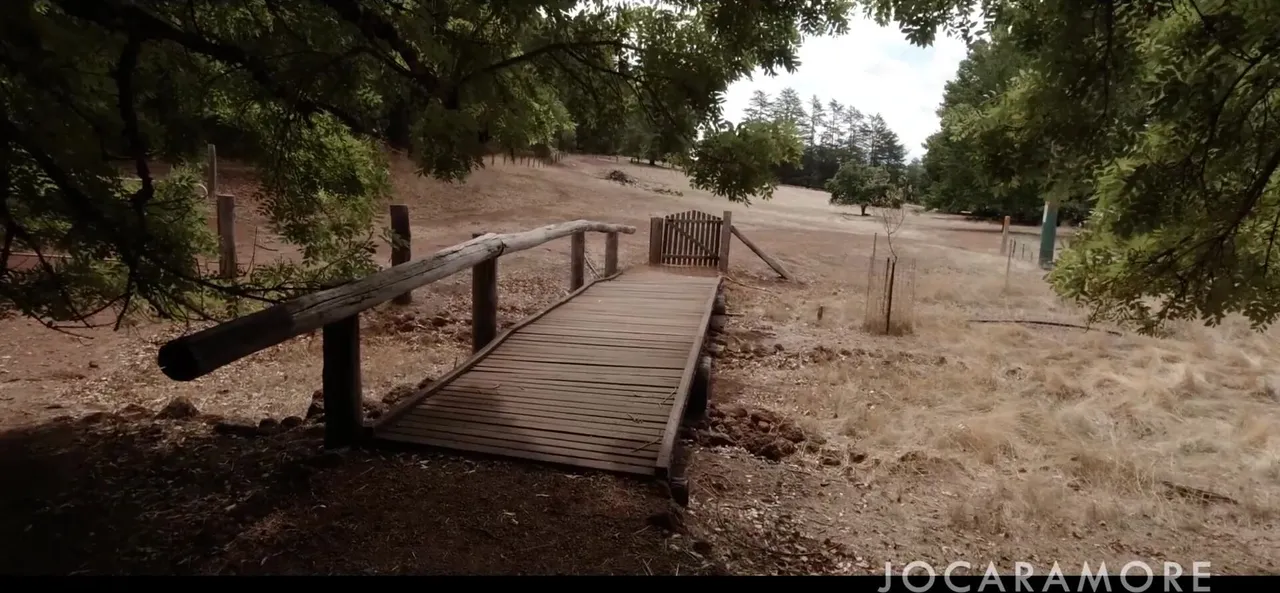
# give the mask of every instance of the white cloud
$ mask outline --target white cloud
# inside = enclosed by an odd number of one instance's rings
[[[935,112],[941,100],[945,83],[952,78],[966,54],[965,46],[960,40],[944,37],[937,39],[932,47],[922,48],[910,44],[896,27],[880,27],[869,19],[857,18],[850,25],[850,32],[840,37],[823,37],[808,39],[798,52],[801,63],[795,74],[780,73],[772,78],[760,71],[752,80],[740,80],[729,88],[724,106],[725,118],[731,121],[739,121],[752,93],[759,89],[774,95],[786,87],[794,88],[807,103],[815,93],[824,103],[832,99],[855,107],[867,114],[880,113],[906,146],[909,156],[923,156],[922,142],[940,126]]]

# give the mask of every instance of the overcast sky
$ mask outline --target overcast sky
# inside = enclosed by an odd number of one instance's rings
[[[794,74],[781,73],[771,78],[760,71],[752,80],[743,79],[729,87],[724,108],[726,119],[738,123],[753,91],[762,90],[774,96],[785,87],[793,87],[804,100],[806,108],[811,97],[816,94],[825,103],[832,99],[857,108],[865,114],[880,113],[906,146],[910,158],[923,156],[922,142],[940,127],[936,113],[945,83],[953,77],[966,52],[963,42],[950,38],[939,38],[932,47],[922,48],[911,45],[895,27],[883,28],[868,19],[857,18],[850,26],[850,32],[845,36],[812,38],[804,43],[799,53],[801,65]]]

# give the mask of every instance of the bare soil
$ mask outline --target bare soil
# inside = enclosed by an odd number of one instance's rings
[[[771,201],[735,206],[693,188],[674,170],[579,155],[550,168],[495,163],[458,186],[417,178],[408,163],[395,163],[395,202],[410,205],[414,253],[419,257],[484,231],[509,232],[579,218],[634,224],[641,230],[620,242],[623,267],[644,264],[648,217],[691,209],[732,212],[735,224],[799,278],[785,283],[735,239],[728,286],[729,324],[717,345],[711,415],[686,431],[692,493],[689,509],[673,509],[659,486],[643,480],[497,460],[410,451],[324,451],[312,403],[320,382],[319,339],[301,337],[186,384],[167,380],[154,365],[156,348],[189,328],[148,324],[65,336],[25,320],[0,321],[0,550],[0,573],[61,573],[878,574],[886,563],[965,561],[1010,572],[1015,561],[1063,565],[1211,561],[1211,572],[1275,573],[1280,551],[1280,382],[1271,374],[1280,356],[1276,332],[1252,333],[1237,319],[1213,329],[1187,323],[1161,339],[1011,323],[971,324],[971,318],[1080,322],[1081,312],[1054,297],[1032,263],[1001,257],[999,226],[912,210],[889,244],[880,218],[831,207],[822,193],[783,187]],[[362,317],[366,409],[374,415],[412,387],[446,372],[468,354],[469,278],[464,273],[417,291],[412,306],[382,308]],[[568,240],[501,258],[500,321],[508,325],[564,294],[568,277]],[[905,313],[911,333],[891,338],[863,330],[872,247],[914,263]],[[274,240],[252,204],[252,172],[224,165],[222,190],[243,196],[237,217],[240,254],[254,265],[294,253]],[[592,238],[588,256],[601,269],[604,241]],[[1037,241],[1031,230],[1018,228],[1019,240]]]

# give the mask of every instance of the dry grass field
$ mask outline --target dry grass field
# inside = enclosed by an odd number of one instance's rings
[[[783,187],[771,201],[736,206],[691,188],[676,171],[577,155],[552,168],[496,163],[455,187],[415,177],[408,164],[396,164],[396,202],[410,205],[414,253],[419,256],[469,238],[476,231],[508,232],[576,218],[635,224],[641,231],[622,240],[621,265],[644,265],[648,217],[689,209],[732,210],[736,226],[798,276],[785,283],[735,239],[727,285],[730,320],[715,366],[712,421],[691,433],[693,501],[683,514],[672,513],[655,486],[627,478],[447,455],[353,451],[323,453],[315,425],[224,434],[222,418],[299,422],[320,384],[320,340],[300,338],[188,383],[169,382],[154,365],[157,345],[184,329],[151,324],[72,337],[21,319],[0,322],[0,468],[7,479],[0,501],[0,573],[169,573],[879,573],[886,562],[994,562],[1005,573],[1021,560],[1038,566],[1120,565],[1129,560],[1211,562],[1211,572],[1280,573],[1280,343],[1276,330],[1258,334],[1234,318],[1216,329],[1183,323],[1163,339],[1018,323],[970,323],[973,319],[1081,322],[1082,313],[1054,297],[1033,264],[1015,261],[1007,282],[998,226],[912,211],[892,240],[894,252],[915,264],[912,333],[885,337],[863,330],[871,248],[886,250],[880,220],[827,206],[825,193]],[[417,291],[413,306],[385,308],[363,318],[364,375],[369,408],[451,368],[468,352],[469,276],[462,274]],[[505,257],[499,262],[500,322],[510,324],[563,294],[568,278],[568,239]],[[247,203],[239,209],[240,253],[256,262],[287,256]],[[222,173],[233,194],[251,196],[252,174],[227,166]],[[592,237],[587,256],[601,267],[604,240]],[[603,179],[614,168],[638,180],[625,186]],[[167,408],[177,398],[197,409]]]

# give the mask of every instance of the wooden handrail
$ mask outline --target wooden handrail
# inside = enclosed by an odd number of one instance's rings
[[[508,253],[526,250],[556,239],[588,232],[635,234],[636,227],[581,220],[549,225],[528,231],[508,234],[486,234],[439,251],[426,258],[387,268],[350,283],[298,297],[265,309],[171,341],[160,348],[156,361],[170,379],[185,381],[196,379],[239,359],[290,339],[351,317],[415,289]]]

